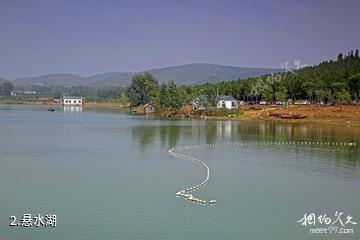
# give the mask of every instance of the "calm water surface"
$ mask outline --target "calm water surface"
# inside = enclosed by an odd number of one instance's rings
[[[129,115],[125,112],[114,110],[59,108],[54,112],[48,112],[46,107],[32,106],[0,105],[0,239],[168,239],[345,239],[360,239],[360,128],[344,126],[322,125],[286,124],[275,123],[154,119]],[[242,148],[206,149],[188,151],[187,153],[204,160],[211,170],[211,178],[208,186],[195,195],[201,199],[218,199],[216,206],[203,206],[193,205],[175,197],[175,192],[189,185],[196,184],[204,177],[202,169],[190,162],[172,157],[167,154],[168,148],[176,146],[219,142],[290,141],[319,141],[358,142],[357,147],[284,146],[249,146]],[[358,225],[346,225],[354,230],[354,234],[309,234],[309,227],[303,227],[297,221],[307,213],[326,214],[332,218],[337,210],[343,211],[345,215],[351,215]],[[35,228],[9,227],[9,217],[13,215],[20,217],[24,213],[57,214],[58,226],[54,228]]]

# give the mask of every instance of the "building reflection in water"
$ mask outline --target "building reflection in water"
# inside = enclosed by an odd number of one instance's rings
[[[223,139],[229,139],[231,138],[233,134],[232,133],[233,126],[232,121],[220,121],[216,122],[216,124],[217,136],[221,137]]]
[[[82,106],[64,106],[63,108],[63,112],[66,113],[81,113],[82,111]]]

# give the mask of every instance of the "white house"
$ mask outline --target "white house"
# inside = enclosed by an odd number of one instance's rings
[[[219,100],[217,106],[219,108],[236,109],[238,108],[238,104],[236,100],[236,99],[232,98],[234,97],[228,96],[219,96]]]
[[[72,96],[64,96],[63,100],[63,104],[67,106],[70,105],[75,105],[80,106],[83,104],[83,100],[82,97]]]

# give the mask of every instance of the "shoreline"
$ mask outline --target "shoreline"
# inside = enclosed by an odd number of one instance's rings
[[[176,112],[166,111],[162,111],[149,116],[166,118],[187,119],[213,120],[228,121],[256,121],[260,122],[267,121],[283,123],[293,123],[304,124],[308,123],[317,124],[329,124],[349,126],[360,126],[360,106],[320,106],[316,105],[302,106],[296,106],[294,105],[286,107],[282,106],[241,106],[238,113],[230,114],[226,116],[208,116],[205,114],[194,114],[188,107],[185,112],[180,110]],[[121,103],[99,103],[91,102],[82,104],[82,108],[93,108],[116,109],[128,109],[129,107]],[[22,101],[20,102],[0,102],[0,104],[40,105],[51,107],[60,106],[64,105],[50,102],[34,102]],[[297,114],[307,116],[303,119],[284,119],[271,116],[271,114]]]
[[[305,106],[292,106],[287,106],[289,107],[279,106],[243,106],[239,108],[239,113],[231,114],[227,116],[206,116],[205,114],[201,115],[193,115],[187,116],[185,113],[173,115],[166,113],[167,114],[160,113],[159,115],[163,117],[171,117],[185,119],[191,119],[191,118],[204,120],[243,121],[253,121],[262,122],[266,121],[283,123],[312,124],[328,124],[350,126],[360,126],[360,106],[319,106],[315,105]],[[286,119],[274,117],[275,114],[296,115],[306,116],[306,118],[300,119]]]
[[[127,106],[121,103],[102,103],[88,102],[90,103],[85,103],[81,105],[81,107],[86,108],[100,108],[117,109],[124,109],[128,108]],[[22,103],[16,103],[14,104],[31,105],[40,105],[52,107],[62,107],[65,105],[56,103],[48,102],[24,102]],[[73,106],[75,106],[74,104]]]

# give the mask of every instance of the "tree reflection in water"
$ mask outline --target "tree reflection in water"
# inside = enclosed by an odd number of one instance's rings
[[[222,142],[261,141],[275,142],[278,141],[292,141],[337,142],[354,142],[358,143],[357,147],[349,149],[347,148],[334,146],[333,157],[339,161],[346,161],[346,165],[353,166],[359,162],[360,150],[360,127],[349,127],[338,125],[306,124],[302,123],[257,122],[243,121],[211,121],[189,120],[179,121],[157,120],[146,120],[144,125],[139,126],[135,126],[131,128],[133,142],[137,143],[142,152],[143,151],[157,142],[160,142],[162,148],[166,150],[180,145],[208,143],[209,144]],[[315,145],[307,149],[308,154],[321,154],[315,149]]]

